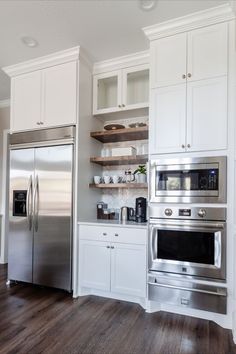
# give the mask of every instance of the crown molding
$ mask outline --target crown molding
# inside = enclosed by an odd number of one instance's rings
[[[194,13],[167,21],[154,25],[143,28],[145,34],[149,40],[155,40],[160,38],[169,36],[180,33],[189,31],[194,29],[211,25],[222,22],[225,22],[230,20],[235,19],[235,13],[231,5],[229,3]]]
[[[3,108],[11,106],[10,105],[10,99],[6,99],[4,100],[0,100],[0,108]]]
[[[52,66],[65,63],[67,62],[74,61],[79,59],[80,52],[80,48],[79,46],[71,48],[48,55],[31,60],[20,63],[10,66],[2,68],[2,69],[8,76],[13,77],[19,75],[37,70],[39,70]]]
[[[138,52],[124,56],[114,58],[95,63],[93,69],[93,74],[98,74],[120,69],[132,66],[144,64],[149,64],[150,60],[150,56],[149,50]]]

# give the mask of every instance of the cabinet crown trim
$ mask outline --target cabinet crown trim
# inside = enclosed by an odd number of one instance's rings
[[[72,61],[78,60],[80,55],[80,46],[76,46],[76,47],[71,48],[48,55],[37,58],[6,67],[2,68],[2,69],[8,76],[12,77],[16,76],[30,72],[46,68],[52,66],[61,64]]]
[[[152,41],[160,38],[169,36],[184,32],[190,31],[198,28],[207,26],[235,19],[235,14],[230,4],[224,4],[222,5],[201,11],[200,11],[181,17],[173,19],[154,25],[142,28],[148,39]]]
[[[107,72],[121,69],[133,66],[145,64],[149,64],[150,58],[149,60],[150,56],[149,50],[144,51],[138,52],[123,56],[110,59],[99,62],[94,63],[93,74],[98,74]]]

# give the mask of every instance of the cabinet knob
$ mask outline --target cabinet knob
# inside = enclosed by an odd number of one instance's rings
[[[122,104],[122,107],[125,107],[125,104]]]
[[[41,125],[45,124],[41,121],[40,124]]]
[[[186,75],[184,73],[182,76],[183,79],[186,79]]]
[[[118,107],[121,108],[122,107],[119,103]]]
[[[109,247],[112,249],[114,249],[114,246]]]
[[[115,236],[118,237],[120,235],[117,233],[115,233]]]
[[[110,246],[106,246],[107,250],[108,249],[112,248]]]
[[[35,123],[38,125],[40,125],[40,122]]]
[[[188,73],[187,77],[188,75],[188,78],[192,78],[190,77],[192,76],[191,73]]]
[[[104,232],[102,235],[105,236],[107,236],[107,233]]]
[[[192,146],[189,144],[187,144],[187,147],[190,148]]]
[[[181,146],[184,150],[185,146],[183,143]]]

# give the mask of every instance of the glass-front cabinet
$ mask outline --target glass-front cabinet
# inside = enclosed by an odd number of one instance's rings
[[[115,71],[94,75],[93,84],[93,114],[102,114],[122,111],[132,109],[144,108],[149,106],[149,67],[147,64],[143,64]]]

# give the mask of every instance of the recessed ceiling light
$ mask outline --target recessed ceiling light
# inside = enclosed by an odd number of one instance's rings
[[[154,8],[156,5],[158,0],[139,0],[141,9],[146,11],[150,11],[150,10],[154,9]]]
[[[27,46],[31,48],[35,47],[39,44],[38,43],[34,38],[27,36],[25,36],[21,38],[21,41]]]

